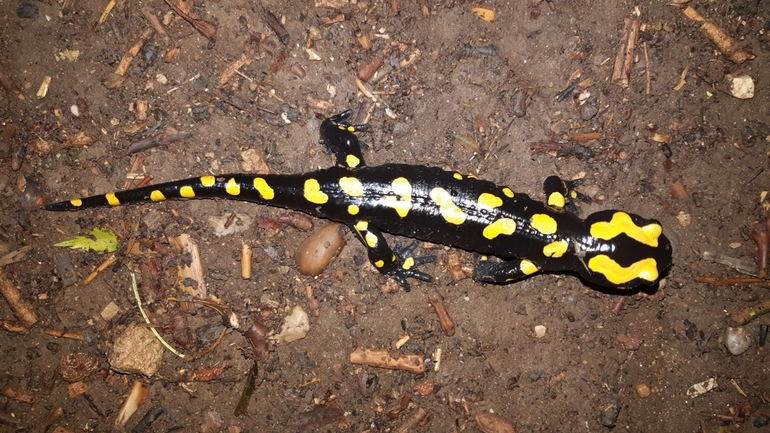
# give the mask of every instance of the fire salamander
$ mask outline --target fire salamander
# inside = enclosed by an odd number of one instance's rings
[[[414,268],[431,259],[411,256],[415,246],[391,249],[383,236],[384,232],[457,247],[477,253],[473,279],[480,282],[507,283],[541,272],[573,272],[594,284],[610,287],[628,287],[654,284],[672,263],[672,248],[658,221],[617,210],[604,210],[591,214],[584,221],[572,212],[575,182],[566,182],[553,175],[544,182],[545,204],[505,187],[456,172],[418,165],[392,164],[366,167],[356,132],[367,129],[367,125],[351,125],[347,121],[352,111],[348,110],[323,121],[320,130],[322,141],[336,156],[337,166],[304,174],[284,175],[251,175],[247,174],[209,175],[128,190],[44,205],[44,209],[52,211],[72,211],[87,208],[174,199],[225,198],[293,209],[346,224],[358,235],[368,252],[369,260],[381,273],[391,276],[408,291],[407,277],[432,282],[432,277]],[[500,261],[490,260],[487,256],[496,256]]]

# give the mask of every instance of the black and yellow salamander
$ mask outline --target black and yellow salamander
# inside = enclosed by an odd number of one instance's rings
[[[52,211],[73,211],[87,208],[176,199],[220,198],[240,200],[293,209],[347,224],[359,237],[367,250],[370,261],[381,273],[391,276],[408,291],[407,277],[431,282],[432,277],[414,268],[428,260],[410,257],[413,247],[390,249],[382,232],[390,233],[457,247],[478,253],[473,279],[480,282],[507,283],[541,272],[575,272],[589,282],[608,287],[628,287],[655,283],[672,264],[672,248],[658,221],[617,210],[605,210],[594,213],[583,220],[569,210],[575,182],[566,182],[553,175],[544,181],[545,203],[493,183],[455,172],[418,165],[393,164],[365,166],[360,142],[354,132],[366,129],[366,125],[352,125],[347,122],[349,110],[322,121],[320,129],[322,141],[336,156],[337,166],[304,174],[255,176],[247,174],[209,175],[44,205],[44,209]],[[495,256],[502,261],[488,260],[486,256]]]

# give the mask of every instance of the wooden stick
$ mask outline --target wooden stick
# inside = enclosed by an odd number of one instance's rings
[[[100,272],[106,269],[114,264],[117,260],[116,255],[112,255],[109,257],[93,271],[89,274],[83,282],[83,285],[86,286],[98,276]]]
[[[142,33],[139,38],[122,57],[114,73],[116,75],[123,77],[133,60],[147,42],[148,42],[155,32],[152,28],[147,28]]]
[[[380,368],[403,370],[415,373],[424,373],[425,367],[420,356],[412,354],[405,354],[396,359],[391,357],[386,350],[360,349],[355,349],[350,355],[350,362],[354,364],[367,365]]]
[[[732,313],[731,314],[732,319],[739,325],[744,325],[748,323],[761,316],[770,312],[770,300],[765,300],[751,307]]]
[[[252,252],[252,248],[247,244],[242,242],[241,255],[241,277],[244,279],[250,279],[251,273]]]
[[[157,34],[161,36],[165,44],[171,46],[173,43],[170,37],[158,19],[154,14],[152,10],[149,5],[146,5],[140,9],[142,14]]]
[[[0,293],[7,301],[17,318],[19,318],[25,327],[31,327],[38,319],[31,304],[23,298],[21,294],[15,285],[1,268],[0,271]]]
[[[642,48],[644,48],[644,79],[645,83],[644,88],[644,94],[648,96],[650,95],[650,58],[647,54],[647,42],[642,44]]]
[[[434,309],[438,317],[439,323],[442,329],[447,336],[452,336],[455,332],[455,324],[448,312],[445,305],[444,306],[443,297],[436,291],[434,290],[426,296],[428,301]]]

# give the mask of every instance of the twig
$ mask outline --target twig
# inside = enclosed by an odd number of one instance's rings
[[[161,36],[166,44],[170,46],[174,43],[163,26],[158,19],[153,13],[149,5],[146,5],[140,9],[142,14],[157,34]]]
[[[0,268],[0,293],[7,301],[17,318],[19,318],[25,327],[31,327],[38,319],[31,304],[23,298],[13,282],[8,278],[4,271]]]
[[[761,278],[752,277],[740,278],[724,278],[708,276],[701,276],[697,277],[697,281],[706,283],[714,285],[722,285],[743,284],[747,284],[764,282],[765,280]]]
[[[83,282],[83,286],[86,286],[98,276],[100,272],[108,268],[118,261],[114,254],[109,257],[93,271],[89,274]]]
[[[0,257],[0,267],[13,263],[21,261],[28,252],[32,250],[32,246],[28,245],[19,249],[6,254]]]
[[[156,147],[166,145],[189,138],[194,134],[191,132],[183,132],[175,134],[164,133],[151,137],[137,141],[131,144],[127,150],[127,154],[130,155]]]
[[[286,45],[289,41],[290,35],[288,32],[275,15],[270,12],[266,10],[263,10],[263,18],[268,26],[275,32],[282,44]]]
[[[73,331],[68,331],[61,329],[56,329],[50,328],[45,330],[45,334],[50,335],[56,337],[72,339],[79,340],[86,340],[81,333]]]
[[[139,38],[129,49],[123,56],[114,72],[115,75],[124,76],[133,60],[143,47],[151,38],[155,32],[152,28],[146,28],[142,33]]]
[[[712,23],[708,21],[693,8],[688,6],[683,9],[684,16],[694,21],[703,23],[700,27],[701,31],[717,46],[718,50],[724,54],[730,61],[739,64],[757,57],[752,53],[742,49],[736,41],[723,30]]]
[[[744,325],[748,323],[761,316],[770,312],[770,300],[765,300],[751,307],[732,313],[731,314],[732,319],[739,325]]]
[[[447,336],[452,336],[455,332],[455,324],[448,312],[445,305],[444,306],[443,297],[436,291],[434,290],[426,296],[428,301],[434,309],[438,317],[439,323],[442,329]]]
[[[217,29],[216,25],[208,21],[200,19],[195,19],[189,16],[171,1],[169,0],[164,0],[167,5],[172,8],[173,11],[190,24],[204,36],[209,39],[213,39],[216,34]]]
[[[650,58],[647,54],[647,42],[642,43],[642,48],[644,48],[644,78],[645,82],[644,89],[644,94],[648,96],[650,95]]]
[[[424,373],[425,367],[420,356],[413,354],[406,354],[396,358],[391,357],[386,350],[361,349],[357,349],[350,353],[349,358],[351,363],[356,364],[367,365],[381,368],[403,370],[415,373]]]
[[[640,21],[635,19],[627,18],[624,21],[624,31],[623,38],[626,42],[620,44],[617,53],[611,77],[611,83],[626,89],[629,85],[631,68],[633,63],[635,47],[638,34],[640,27]]]

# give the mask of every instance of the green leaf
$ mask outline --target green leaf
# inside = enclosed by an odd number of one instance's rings
[[[116,235],[108,229],[93,228],[90,233],[90,236],[81,236],[55,244],[53,246],[64,247],[69,247],[73,249],[82,249],[91,250],[99,252],[113,252],[117,250],[118,244]]]

